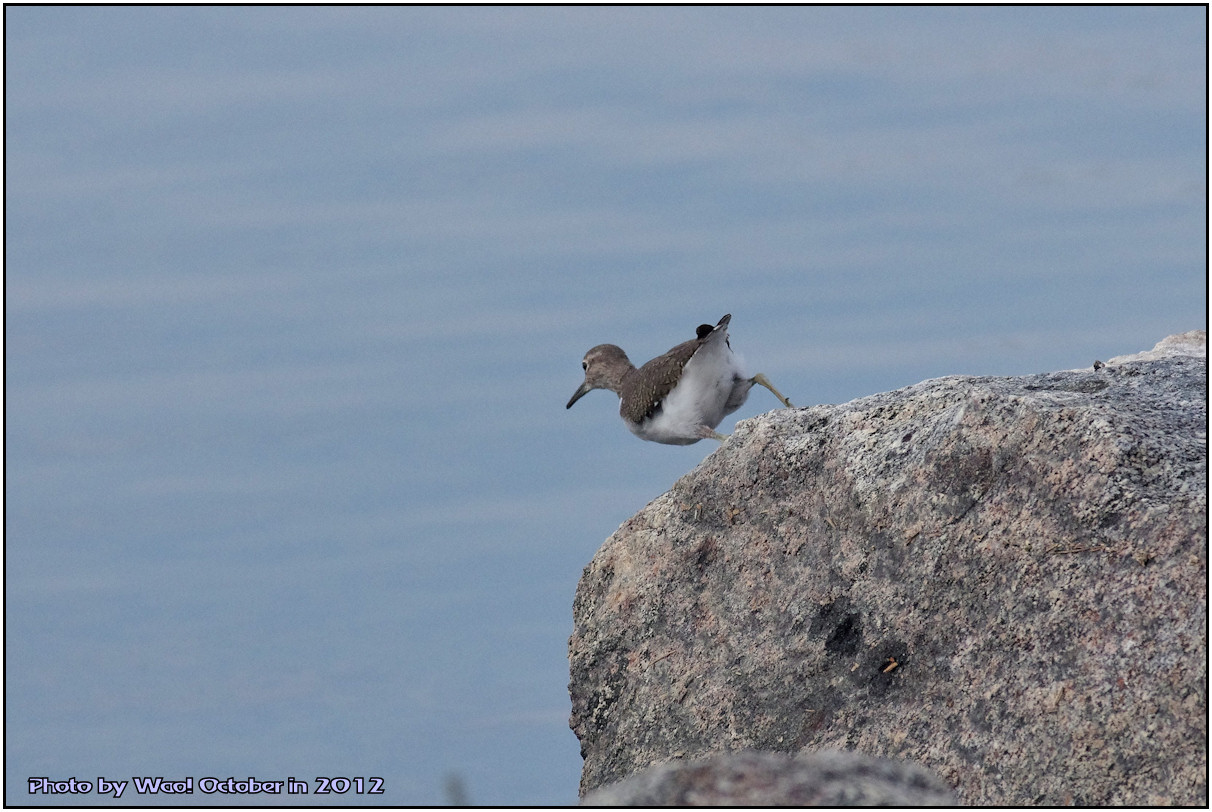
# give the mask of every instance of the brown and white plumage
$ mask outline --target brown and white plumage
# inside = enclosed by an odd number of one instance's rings
[[[727,330],[731,315],[724,316],[715,327],[705,324],[698,327],[695,338],[678,345],[636,369],[620,347],[610,344],[596,345],[585,354],[582,364],[586,378],[566,405],[567,409],[589,391],[601,388],[613,391],[620,396],[620,414],[629,429],[640,438],[660,443],[686,445],[707,437],[725,439],[714,430],[726,415],[736,411],[745,401],[754,383],[767,387],[789,408],[791,403],[775,389],[764,375],[747,376],[729,344]]]

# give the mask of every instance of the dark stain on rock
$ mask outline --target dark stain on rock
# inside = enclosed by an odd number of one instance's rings
[[[858,651],[862,636],[862,625],[859,613],[850,611],[851,606],[849,599],[842,597],[821,607],[817,617],[813,622],[810,632],[826,634],[825,650],[831,654],[852,655]]]

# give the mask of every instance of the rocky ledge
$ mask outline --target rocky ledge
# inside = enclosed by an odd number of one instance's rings
[[[947,377],[840,405],[778,411],[741,423],[728,442],[608,538],[584,572],[576,594],[570,648],[572,716],[584,759],[582,794],[659,764],[749,749],[807,756],[826,749],[915,763],[940,777],[962,805],[1202,805],[1207,793],[1207,407],[1206,334],[1196,331],[1165,340],[1152,351],[1083,370],[1007,378]]]

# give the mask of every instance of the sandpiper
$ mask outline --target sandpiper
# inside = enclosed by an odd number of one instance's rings
[[[620,414],[630,431],[642,439],[666,444],[689,445],[707,437],[723,441],[727,437],[715,431],[721,420],[744,404],[752,385],[758,384],[767,388],[787,407],[793,406],[761,373],[748,377],[728,341],[727,328],[731,317],[728,313],[714,327],[705,323],[697,328],[696,338],[680,344],[636,369],[620,347],[610,344],[597,345],[587,352],[582,363],[586,378],[566,405],[567,409],[588,392],[595,389],[609,389],[620,396]]]

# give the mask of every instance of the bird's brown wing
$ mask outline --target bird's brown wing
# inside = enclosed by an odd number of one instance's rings
[[[628,421],[639,423],[656,412],[679,379],[683,367],[703,342],[701,338],[688,341],[678,345],[666,353],[647,362],[625,381],[620,413]]]

